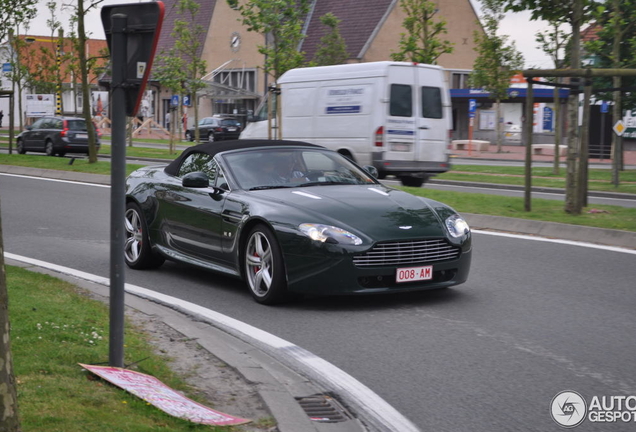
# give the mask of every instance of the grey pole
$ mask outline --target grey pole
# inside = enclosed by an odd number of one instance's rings
[[[111,233],[110,256],[110,328],[109,351],[109,365],[115,367],[124,367],[124,304],[125,264],[124,260],[125,230],[125,200],[126,136],[126,92],[124,86],[126,80],[127,48],[127,37],[125,32],[127,24],[127,14],[113,14],[112,19],[112,101],[111,184]]]

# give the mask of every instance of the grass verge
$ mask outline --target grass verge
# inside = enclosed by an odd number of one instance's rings
[[[79,293],[77,287],[55,278],[16,267],[7,266],[7,282],[9,293],[12,330],[12,349],[15,373],[18,384],[18,398],[22,430],[32,432],[64,432],[97,431],[139,432],[160,430],[179,431],[202,430],[224,432],[240,430],[235,428],[212,428],[172,417],[134,396],[93,376],[76,363],[99,364],[108,361],[108,310],[106,305]],[[185,392],[192,399],[197,400],[197,395],[167,366],[167,359],[156,355],[143,332],[126,323],[125,365],[144,359],[136,365],[136,370],[156,377],[174,389]]]
[[[50,157],[43,154],[39,155],[0,154],[0,165],[20,166],[33,168],[46,169],[107,175],[111,175],[111,162],[100,161],[90,164],[86,158],[81,158],[75,159],[72,165],[69,164],[72,159],[65,157]],[[125,173],[129,174],[133,171],[143,166],[139,164],[127,164]]]
[[[630,208],[606,205],[592,205],[584,208],[582,215],[572,215],[564,212],[564,203],[558,200],[532,199],[531,203],[532,211],[528,212],[524,211],[524,198],[495,195],[442,191],[424,188],[401,187],[401,189],[418,196],[422,196],[439,201],[451,206],[460,213],[474,213],[533,220],[563,223],[609,229],[636,231],[636,208]]]

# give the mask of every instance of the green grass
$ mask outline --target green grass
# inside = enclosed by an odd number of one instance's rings
[[[460,213],[473,213],[570,224],[610,229],[636,231],[636,208],[629,208],[617,206],[601,205],[591,205],[584,209],[581,215],[572,215],[564,212],[564,205],[562,201],[533,198],[531,202],[532,212],[524,212],[524,198],[494,195],[457,192],[441,191],[424,188],[418,188],[402,187],[401,189],[418,196],[424,196],[448,204]]]
[[[6,154],[0,154],[0,165],[4,165],[19,166],[35,168],[87,173],[94,174],[110,175],[111,171],[111,162],[99,161],[90,165],[87,158],[79,158],[74,161],[72,165],[68,165],[71,159],[66,157],[50,157],[43,154],[28,154],[24,155],[14,154],[10,155]],[[143,166],[138,164],[127,164],[126,168],[127,174]]]
[[[95,377],[80,367],[77,363],[102,364],[108,361],[108,345],[109,315],[107,305],[80,294],[73,285],[46,275],[8,266],[7,275],[14,370],[18,386],[19,413],[23,431],[36,432],[116,431],[120,432],[167,431],[231,431],[237,429],[215,428],[194,424],[168,415],[138,398]],[[170,370],[167,359],[155,354],[143,331],[125,323],[125,365],[139,361],[134,368],[140,372],[154,376],[174,389],[185,392],[190,398],[207,405],[189,386]]]

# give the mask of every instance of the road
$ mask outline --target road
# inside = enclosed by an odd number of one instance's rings
[[[633,342],[636,338],[636,302],[634,254],[475,233],[474,238],[474,261],[468,284],[444,291],[393,296],[309,298],[276,308],[256,305],[240,281],[170,263],[154,271],[127,271],[128,282],[193,302],[251,324],[313,352],[360,380],[425,431],[555,431],[561,429],[551,420],[548,408],[552,398],[562,390],[576,390],[585,397],[608,395],[636,395],[636,371]],[[0,175],[0,193],[5,251],[108,277],[109,267],[109,188]],[[634,431],[633,424],[593,424],[585,422],[576,431]]]

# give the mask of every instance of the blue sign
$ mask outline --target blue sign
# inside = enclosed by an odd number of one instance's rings
[[[469,113],[475,113],[476,111],[476,99],[469,99]]]
[[[603,113],[608,113],[609,111],[609,105],[607,101],[602,101],[600,112]]]
[[[3,63],[2,68],[2,72],[4,73],[8,72],[12,72],[12,67],[11,63]]]
[[[174,106],[178,106],[179,102],[179,95],[172,95],[171,100],[171,105]]]
[[[544,107],[543,112],[543,130],[552,131],[553,127],[553,111],[552,109],[548,107]]]
[[[328,114],[356,114],[361,112],[361,106],[359,105],[350,105],[348,106],[339,106],[327,107],[325,113]]]
[[[183,98],[183,105],[186,106],[191,106],[191,100],[189,95],[184,95]]]

